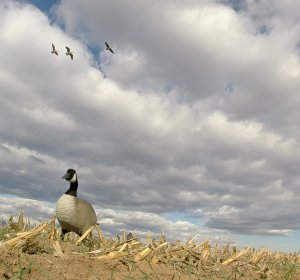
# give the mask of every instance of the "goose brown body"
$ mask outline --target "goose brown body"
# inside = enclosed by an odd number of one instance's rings
[[[62,229],[63,234],[67,232],[74,232],[81,235],[91,226],[95,225],[97,223],[97,219],[96,214],[91,204],[87,201],[77,198],[77,190],[78,184],[76,171],[73,175],[69,171],[73,169],[69,169],[67,173],[63,178],[70,182],[70,186],[69,190],[58,199],[56,207],[56,216]],[[65,178],[68,173],[70,177]]]

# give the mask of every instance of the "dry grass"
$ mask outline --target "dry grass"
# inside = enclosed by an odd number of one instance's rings
[[[272,252],[265,249],[256,249],[249,247],[240,250],[229,245],[223,246],[205,241],[199,244],[194,243],[194,237],[184,243],[180,242],[171,243],[162,235],[159,240],[155,240],[149,236],[146,243],[142,243],[138,237],[125,233],[119,238],[112,237],[105,238],[98,224],[89,230],[97,233],[91,238],[86,237],[90,235],[89,231],[81,238],[74,234],[67,234],[64,241],[59,241],[60,231],[56,229],[54,220],[35,225],[24,219],[21,212],[16,222],[10,219],[7,225],[0,228],[0,252],[19,250],[19,265],[14,271],[9,267],[5,270],[7,263],[0,258],[0,264],[3,268],[3,279],[26,279],[32,269],[30,265],[22,263],[21,253],[34,255],[43,254],[51,255],[62,259],[66,258],[67,254],[75,256],[84,256],[86,261],[103,263],[107,262],[115,264],[110,268],[110,279],[198,279],[300,279],[299,253]],[[161,278],[162,273],[157,270],[157,266],[164,267],[169,273],[169,278]],[[118,263],[127,269],[127,276],[118,276]],[[67,253],[60,247],[70,243],[74,244],[74,250]],[[103,279],[95,277],[90,279]]]

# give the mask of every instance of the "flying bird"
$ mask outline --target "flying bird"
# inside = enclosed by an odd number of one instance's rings
[[[114,52],[107,42],[105,42],[106,48],[106,50],[108,50],[113,53],[114,53]]]
[[[56,54],[58,57],[58,52],[55,48],[55,46],[52,42],[52,49],[51,53],[54,54]]]
[[[69,232],[74,232],[81,236],[92,226],[93,226],[97,223],[97,219],[95,211],[92,205],[88,201],[77,198],[78,179],[76,171],[73,169],[68,169],[66,174],[62,178],[71,183],[68,190],[58,199],[56,206],[56,216],[59,223],[61,227],[62,231],[61,236],[63,240],[65,234]]]
[[[71,58],[72,61],[73,59],[73,52],[71,52],[69,47],[66,46],[67,51],[66,55],[68,56],[68,54]]]

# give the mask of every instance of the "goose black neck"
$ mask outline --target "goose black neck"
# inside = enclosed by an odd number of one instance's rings
[[[77,197],[77,190],[78,186],[78,182],[77,179],[74,183],[70,183],[70,186],[69,189],[64,193],[75,197]]]

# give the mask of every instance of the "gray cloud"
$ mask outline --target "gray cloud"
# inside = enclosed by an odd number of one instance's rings
[[[295,17],[292,7],[279,11],[280,3],[276,3],[276,9],[256,20],[260,4],[249,3],[238,10],[217,1],[191,1],[187,4],[179,1],[152,2],[148,4],[131,1],[116,8],[116,2],[92,1],[87,5],[82,1],[62,1],[55,11],[55,24],[51,25],[47,17],[34,7],[5,1],[0,6],[0,74],[0,192],[53,203],[68,187],[60,178],[68,168],[77,168],[79,180],[79,196],[88,199],[106,214],[101,216],[108,232],[116,232],[118,228],[137,228],[142,232],[159,230],[159,221],[169,224],[170,232],[176,227],[162,216],[167,212],[181,212],[199,218],[199,226],[181,221],[175,226],[185,233],[215,229],[244,234],[256,234],[283,235],[299,228],[295,204],[299,204],[298,171],[299,162],[298,85],[299,66],[295,46],[297,42],[295,35],[299,27],[296,23],[292,26],[288,15]],[[98,62],[93,60],[94,55],[87,51],[91,45],[102,49],[104,41],[109,41],[116,52],[115,56],[101,49]],[[257,33],[259,26],[269,23],[273,32],[266,34]],[[66,44],[74,51],[74,62],[64,55]],[[53,41],[60,52],[56,57],[49,52]],[[271,25],[267,20],[274,17],[282,18],[282,23]],[[66,27],[64,32],[56,24],[62,24]],[[105,209],[114,209],[111,217]]]

